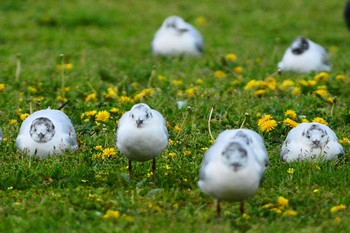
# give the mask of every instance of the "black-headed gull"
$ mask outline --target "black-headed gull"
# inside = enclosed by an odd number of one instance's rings
[[[319,158],[329,160],[337,159],[339,155],[344,154],[342,146],[338,143],[338,139],[335,133],[328,126],[315,122],[309,123],[302,123],[300,124],[289,132],[282,146],[280,155],[282,160],[287,162],[307,160],[314,160]]]
[[[60,154],[64,150],[69,149],[76,150],[78,147],[75,130],[70,120],[66,114],[59,110],[53,110],[49,108],[48,109],[37,111],[28,116],[22,123],[19,134],[16,140],[16,145],[19,151],[28,153],[31,156],[46,157],[50,155]]]
[[[313,71],[317,72],[324,71],[330,71],[331,69],[327,52],[323,47],[304,37],[299,37],[294,40],[289,48],[285,52],[282,59],[278,64],[278,67],[281,72],[290,71],[300,73],[308,73]]]
[[[244,213],[244,200],[256,192],[260,185],[265,167],[258,161],[253,148],[253,144],[248,145],[245,141],[239,138],[234,138],[229,140],[225,139],[216,140],[215,142],[206,152],[201,166],[198,185],[202,191],[215,199],[217,204],[217,217],[219,217],[221,212],[220,203],[222,201],[239,201],[241,213]]]
[[[203,51],[203,41],[202,37],[200,33],[196,28],[189,24],[184,21],[181,17],[177,16],[171,16],[166,18],[162,25],[158,30],[155,35],[151,45],[153,54],[156,55],[169,56],[188,55],[192,55],[199,56]]]
[[[131,175],[132,167],[131,161],[136,161],[143,162],[141,161],[153,160],[152,168],[153,178],[155,177],[155,171],[156,167],[155,158],[161,154],[168,144],[168,133],[165,120],[159,112],[151,108],[146,104],[140,103],[133,106],[130,111],[124,113],[118,123],[116,139],[116,144],[121,153],[127,157],[129,161],[128,163],[129,175]]]

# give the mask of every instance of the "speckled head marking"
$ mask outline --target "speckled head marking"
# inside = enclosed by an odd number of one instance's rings
[[[300,55],[306,51],[309,47],[309,43],[307,39],[303,37],[299,37],[293,41],[292,46],[292,53],[296,55]]]
[[[171,16],[166,19],[163,25],[165,28],[169,29],[173,29],[178,32],[182,33],[183,32],[187,31],[189,30],[185,27],[184,26],[184,21],[181,17],[175,16]]]
[[[222,156],[223,156],[225,162],[228,166],[232,167],[235,172],[236,172],[242,168],[245,167],[248,161],[248,151],[244,148],[240,142],[238,142],[234,141],[229,143],[222,152]]]
[[[322,129],[319,125],[315,124],[313,124],[307,128],[303,131],[302,136],[306,137],[309,140],[313,143],[315,147],[319,147],[327,145],[326,144],[328,139],[326,130]]]
[[[40,118],[36,118],[32,123],[30,127],[30,132],[29,132],[33,140],[38,143],[45,143],[51,140],[55,134],[55,127],[51,120],[45,117],[38,117]]]
[[[129,115],[136,123],[137,128],[141,128],[144,123],[144,121],[148,120],[148,119],[153,117],[152,112],[149,106],[141,103],[141,104],[134,105],[130,111],[130,115]]]
[[[252,142],[251,136],[250,138],[248,135],[241,131],[239,131],[234,135],[233,139],[234,138],[242,139],[247,145],[250,145]]]

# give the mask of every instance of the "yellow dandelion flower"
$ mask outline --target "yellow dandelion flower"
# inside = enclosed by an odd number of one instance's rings
[[[3,92],[4,91],[6,86],[5,85],[4,83],[0,83],[0,92]]]
[[[247,90],[255,89],[259,87],[260,87],[262,82],[259,80],[252,79],[254,80],[250,80],[245,86],[244,89]]]
[[[57,101],[62,102],[62,103],[67,101],[67,98],[66,98],[62,96],[57,96],[56,99]]]
[[[98,145],[93,148],[96,150],[103,150],[103,147],[100,145]]]
[[[191,151],[189,150],[185,150],[184,153],[185,156],[187,156],[191,155]]]
[[[196,87],[192,88],[189,88],[185,90],[186,95],[190,98],[194,97],[196,92],[198,91],[198,88]]]
[[[114,113],[118,113],[119,112],[119,108],[114,107],[112,108],[111,108],[109,112]]]
[[[196,82],[198,84],[202,84],[203,82],[203,80],[201,79],[197,79]]]
[[[169,152],[171,153],[168,153],[168,157],[174,158],[176,155],[177,154],[173,152]]]
[[[28,86],[27,90],[31,93],[34,94],[38,92],[37,88],[36,88],[32,86]]]
[[[297,211],[293,210],[285,210],[282,215],[282,216],[286,216],[293,217],[297,215]]]
[[[167,140],[169,141],[169,146],[170,146],[174,145],[174,141],[171,139]]]
[[[326,72],[322,72],[318,73],[318,74],[314,76],[314,80],[317,81],[328,81],[329,77],[329,74]]]
[[[110,157],[116,156],[116,149],[114,148],[105,148],[104,150],[103,148],[102,154],[103,156]]]
[[[164,164],[164,168],[167,170],[170,170],[171,169],[171,165],[170,167],[167,163],[165,166]]]
[[[277,125],[277,122],[274,120],[269,120],[264,122],[259,126],[261,127],[259,127],[262,132],[269,132],[273,130]]]
[[[313,193],[315,193],[319,192],[319,189],[315,189],[314,188]]]
[[[284,91],[294,86],[295,84],[295,82],[291,80],[285,80],[279,85],[279,89],[283,91]]]
[[[20,114],[20,118],[23,122],[29,115],[28,113],[22,113],[24,114]]]
[[[153,172],[148,172],[147,175],[148,179],[149,178],[153,176]]]
[[[179,125],[175,125],[174,130],[175,132],[179,133],[182,129]]]
[[[213,75],[214,75],[215,78],[217,78],[221,79],[226,78],[227,75],[222,71],[220,70],[216,70]]]
[[[265,90],[260,89],[255,91],[254,90],[254,95],[258,97],[260,97],[264,95],[265,94]]]
[[[294,128],[299,124],[297,122],[289,118],[286,118],[283,122],[284,124],[292,128]]]
[[[336,212],[341,211],[347,208],[347,206],[343,204],[339,204],[341,205],[333,206],[330,210],[331,214],[332,213]]]
[[[349,138],[345,137],[343,138],[338,140],[339,143],[344,144],[349,144],[350,142]]]
[[[282,212],[282,210],[278,208],[273,208],[269,209],[273,212],[275,212],[277,214],[281,214]]]
[[[287,171],[288,174],[293,175],[294,173],[294,169],[292,168],[288,168]]]
[[[313,80],[309,80],[307,82],[309,87],[310,86],[314,86],[318,83],[317,82]]]
[[[135,95],[134,98],[135,101],[139,101],[141,99],[146,96],[150,96],[153,95],[154,91],[154,89],[150,88],[146,88],[148,89],[144,89]]]
[[[327,97],[329,94],[328,90],[324,89],[321,89],[314,91],[314,93],[322,97]]]
[[[230,54],[227,54],[225,58],[226,58],[227,61],[232,62],[236,61],[237,59],[237,58],[236,54],[232,53],[228,53]]]
[[[296,96],[302,95],[301,94],[301,88],[299,87],[294,87],[292,90],[292,94]]]
[[[91,110],[93,111],[88,111],[84,113],[86,116],[95,116],[97,112],[96,110]]]
[[[336,78],[337,81],[345,81],[346,78],[345,75],[337,75]]]
[[[158,75],[157,78],[159,81],[163,82],[167,80],[167,78],[166,77],[162,75]]]
[[[269,114],[264,114],[266,115],[262,115],[264,116],[258,120],[258,126],[259,126],[265,122],[272,119],[273,117],[273,116]],[[257,117],[259,117],[258,114],[261,115],[259,112],[257,115]]]
[[[303,118],[300,120],[304,123],[305,123],[309,122],[307,118]]]
[[[317,122],[321,124],[328,125],[328,124],[324,119],[320,117],[317,117],[313,119],[312,122]]]
[[[107,99],[115,99],[117,98],[117,94],[116,90],[112,87],[108,87],[110,88],[107,88],[107,93],[103,96]]]
[[[8,138],[7,137],[3,137],[2,141],[5,142],[9,141],[8,140]]]
[[[297,113],[293,110],[287,110],[286,109],[285,116],[290,118],[294,120],[297,118]]]
[[[118,219],[121,215],[122,214],[118,211],[111,210],[107,210],[107,211],[103,217],[103,219],[107,220],[108,219]]]
[[[195,20],[195,24],[200,27],[203,26],[205,26],[207,23],[207,19],[203,16],[198,16]]]
[[[182,80],[172,80],[171,83],[172,84],[175,86],[179,86],[182,85],[183,81],[182,83]]]
[[[304,80],[298,80],[298,84],[302,86],[309,86],[309,85],[308,81]]]
[[[343,220],[338,216],[337,215],[334,219],[334,221],[337,225],[338,224]]]
[[[12,125],[14,125],[18,123],[19,122],[15,119],[12,119],[8,122]]]
[[[279,198],[278,196],[277,202],[280,207],[283,208],[287,206],[288,206],[289,202],[289,200],[281,196]]]
[[[266,209],[270,209],[275,206],[274,205],[273,203],[268,203],[264,205],[263,204],[262,208]]]
[[[97,121],[105,121],[110,117],[110,113],[108,111],[104,110],[102,111],[100,111],[96,114],[95,119]]]
[[[88,94],[85,99],[85,102],[88,103],[92,101],[94,101],[98,98],[96,96],[98,95],[95,93],[90,93],[92,94]]]
[[[127,96],[120,96],[119,99],[120,102],[125,103],[132,103],[135,101],[133,99]]]
[[[277,84],[276,80],[272,77],[268,77],[268,79],[267,77],[263,83],[264,87],[265,87],[271,90],[275,90],[277,86]]]

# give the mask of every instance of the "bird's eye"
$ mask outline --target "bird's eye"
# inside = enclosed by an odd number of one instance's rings
[[[307,138],[310,139],[310,135],[307,135]]]
[[[134,118],[134,114],[131,114],[131,117]]]

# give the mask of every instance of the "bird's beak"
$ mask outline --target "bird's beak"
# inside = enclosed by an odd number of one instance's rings
[[[43,139],[45,135],[41,133],[39,133],[38,136],[40,139]]]
[[[137,128],[140,128],[143,123],[143,120],[139,119],[137,121],[136,119]]]
[[[188,29],[184,28],[181,29],[180,27],[179,32],[183,33],[188,31]]]

